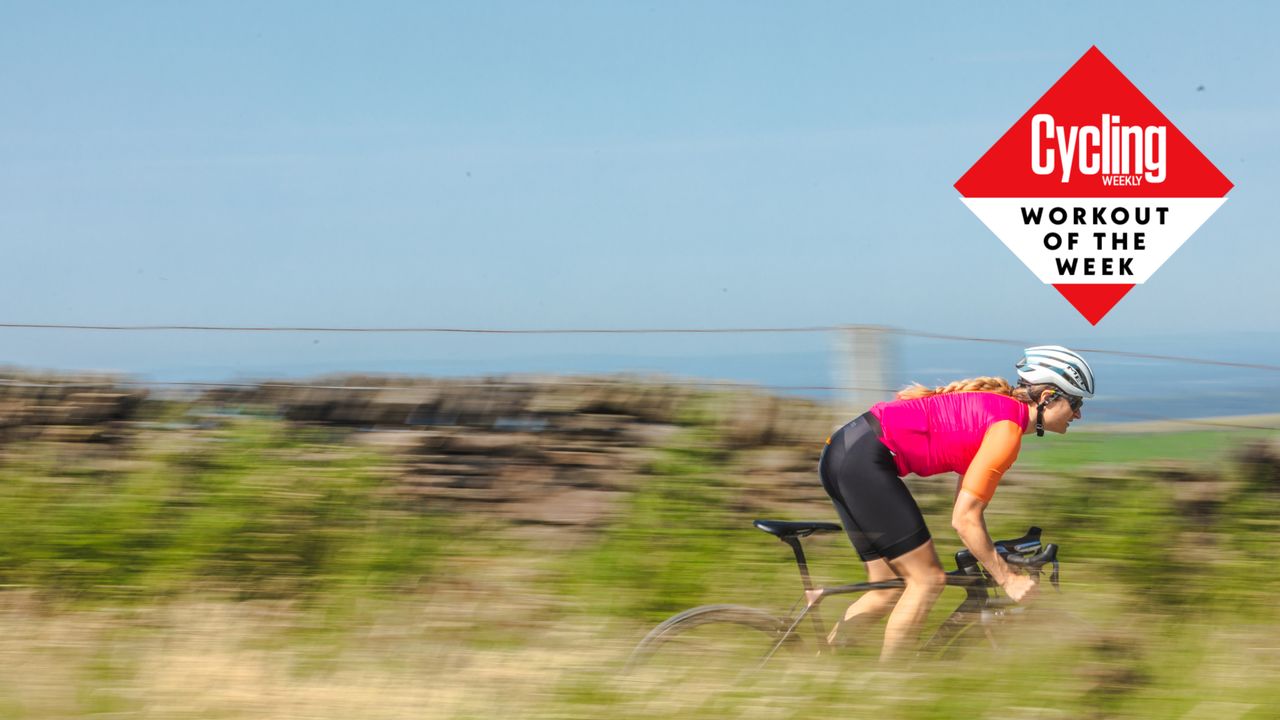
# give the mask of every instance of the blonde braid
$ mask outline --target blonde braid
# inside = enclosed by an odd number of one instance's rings
[[[913,384],[897,393],[896,398],[901,400],[928,397],[941,394],[960,392],[991,392],[1016,398],[1015,389],[1004,378],[994,377],[977,377],[956,381],[944,386],[939,386],[931,389],[918,383]]]

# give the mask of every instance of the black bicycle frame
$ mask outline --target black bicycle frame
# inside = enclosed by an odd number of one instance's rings
[[[770,659],[775,653],[794,633],[806,616],[810,616],[817,638],[825,637],[826,630],[819,614],[814,611],[825,597],[885,589],[903,589],[906,582],[900,578],[885,581],[867,582],[813,589],[806,569],[802,564],[802,577],[806,584],[805,594],[797,604],[803,603],[804,607],[794,618],[763,659],[762,664]],[[968,621],[965,617],[979,612],[990,604],[991,598],[989,590],[997,586],[988,576],[971,574],[962,569],[947,572],[946,586],[966,588],[966,598],[952,613],[939,629],[939,633],[964,626]],[[796,549],[798,556],[803,557],[802,552],[798,549],[799,541],[791,537],[789,544]]]
[[[804,605],[762,660],[761,665],[768,661],[793,634],[805,617],[810,616],[817,638],[825,638],[826,630],[818,613],[813,612],[825,597],[885,589],[900,589],[905,587],[905,581],[900,578],[890,580],[849,584],[823,588],[814,588],[799,537],[795,535],[785,535],[778,538],[793,550],[804,588],[804,596],[796,603]],[[976,560],[968,550],[960,550],[955,557],[958,569],[946,573],[946,586],[965,588],[966,597],[934,634],[946,636],[964,628],[972,621],[972,617],[993,604],[990,591],[999,585],[979,567]],[[995,543],[996,550],[1009,561],[1017,554],[1040,548],[1040,528],[1032,527],[1024,537]],[[1058,574],[1055,546],[1049,545],[1040,564],[1051,561],[1054,567],[1051,580],[1056,587]],[[1032,563],[1028,565],[1038,571],[1040,566]]]

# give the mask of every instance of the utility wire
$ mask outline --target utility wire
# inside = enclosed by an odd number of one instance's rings
[[[1098,348],[1076,347],[1076,351],[1089,353],[1141,359],[1149,359],[1190,364],[1231,367],[1272,371],[1280,371],[1280,365],[1237,362],[1203,358],[1133,352]],[[1025,348],[1033,343],[1028,341],[951,335],[902,329],[891,329],[887,331],[900,335],[913,337],[1006,345]]]
[[[175,381],[151,381],[122,379],[92,382],[46,383],[0,379],[0,387],[78,389],[109,389],[115,387],[182,387],[220,389],[305,389],[379,392],[377,391],[405,391],[429,389],[438,386],[433,384],[370,386],[271,382],[257,383]],[[654,386],[699,388],[706,389],[751,389],[785,391],[838,391],[896,393],[896,389],[839,386],[797,385],[779,385],[713,380],[654,380]],[[445,379],[438,384],[453,387],[491,387],[507,385],[534,385],[536,380],[456,381]],[[577,380],[557,378],[553,384],[580,387],[610,387],[626,384],[626,380]]]
[[[576,335],[599,334],[622,335],[649,334],[741,334],[824,333],[845,330],[850,326],[829,325],[785,327],[687,328],[554,328],[532,329],[500,328],[402,327],[250,326],[204,325],[108,325],[29,323],[0,323],[0,329],[37,329],[135,332],[144,331],[248,332],[261,333],[362,333],[524,335]],[[1189,364],[1259,370],[1274,372],[1280,371],[1280,365],[1231,361],[1194,357],[1146,353],[1098,348],[1077,348],[1079,352]],[[1024,347],[1031,345],[1031,341],[945,334],[908,329],[884,328],[884,333],[910,337]],[[823,389],[838,390],[846,388],[796,387],[800,389],[818,390]]]
[[[312,333],[361,333],[515,335],[628,335],[651,334],[769,334],[792,333],[828,333],[849,329],[847,325],[826,325],[782,327],[662,328],[481,328],[387,326],[383,327],[335,326],[254,326],[167,324],[142,325],[25,323],[0,323],[0,329],[33,329],[144,332],[184,331],[191,332]],[[1231,361],[1194,357],[1134,352],[1101,348],[1075,348],[1082,352],[1123,357],[1202,365],[1271,371],[1280,371],[1280,365]],[[1033,341],[956,335],[907,329],[883,328],[885,333],[918,338],[995,344],[1020,347],[1031,345]]]
[[[0,323],[0,329],[42,329],[108,331],[182,331],[322,333],[406,333],[532,335],[605,334],[733,334],[820,333],[841,330],[840,326],[702,328],[540,328],[528,329],[506,328],[408,327],[369,327],[277,326],[181,325],[117,325],[26,323]]]

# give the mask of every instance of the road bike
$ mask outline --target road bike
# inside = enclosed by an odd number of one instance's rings
[[[629,671],[646,665],[665,664],[679,656],[692,663],[706,665],[710,654],[753,658],[759,668],[780,652],[808,651],[809,655],[839,652],[839,646],[826,643],[827,632],[818,610],[822,601],[831,596],[906,587],[902,578],[814,588],[800,539],[816,534],[843,531],[838,523],[755,520],[753,525],[792,547],[803,586],[803,594],[785,617],[744,605],[723,604],[699,606],[673,616],[652,629],[637,645],[626,664]],[[917,657],[938,659],[954,657],[977,641],[999,646],[995,628],[1027,609],[999,593],[999,586],[968,549],[955,553],[956,570],[948,571],[945,584],[966,589],[966,597],[921,646]],[[997,551],[1008,564],[1037,577],[1049,565],[1051,583],[1057,590],[1060,572],[1057,544],[1041,544],[1041,528],[1032,526],[1022,537],[994,542]],[[806,618],[812,633],[804,631]]]

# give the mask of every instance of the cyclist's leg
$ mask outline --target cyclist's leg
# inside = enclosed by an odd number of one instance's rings
[[[895,579],[898,575],[885,560],[887,550],[890,556],[899,555],[925,542],[929,536],[918,508],[899,477],[889,450],[878,439],[875,426],[865,414],[842,428],[830,438],[819,465],[820,478],[855,549],[866,565],[869,580],[874,582]],[[841,633],[841,627],[856,619],[862,622],[877,619],[887,614],[902,593],[900,589],[869,591],[848,607],[841,623],[828,635],[828,642],[835,642]],[[885,537],[894,538],[896,542],[881,547]]]
[[[850,604],[845,612],[841,621],[834,626],[828,636],[828,643],[836,643],[841,635],[846,640],[852,639],[848,635],[851,629],[881,618],[888,614],[902,593],[901,588],[867,591],[856,601]],[[865,563],[869,582],[877,582],[895,579],[899,577],[883,558],[870,560]]]
[[[914,647],[921,624],[945,587],[946,575],[940,563],[933,542],[929,541],[889,561],[896,574],[904,579],[906,586],[887,623],[881,659],[886,660]]]

